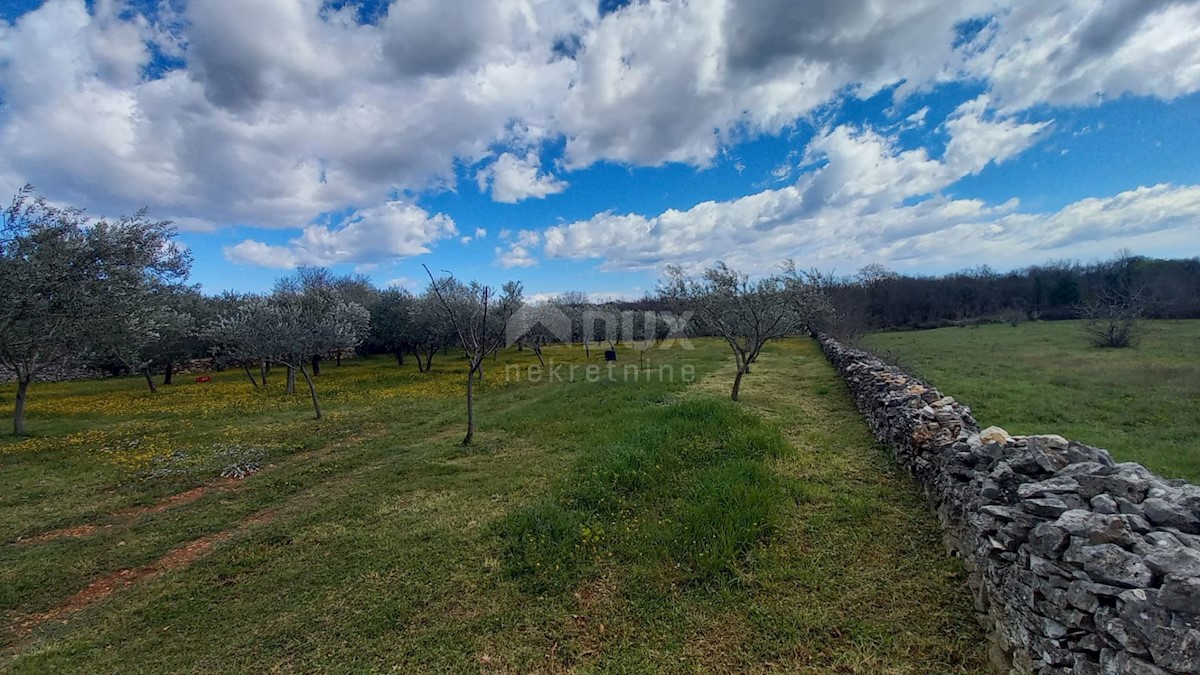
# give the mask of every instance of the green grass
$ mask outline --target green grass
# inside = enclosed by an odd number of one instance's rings
[[[491,368],[479,399],[477,445],[462,449],[461,359],[443,358],[427,376],[379,358],[326,366],[318,381],[329,419],[313,421],[303,396],[283,397],[278,374],[267,392],[254,392],[238,373],[220,373],[207,385],[182,381],[151,399],[134,379],[34,386],[31,390],[28,440],[0,439],[0,613],[0,666],[15,672],[190,672],[218,670],[464,672],[985,672],[984,653],[961,568],[941,550],[938,527],[915,486],[873,442],[841,382],[810,341],[775,345],[746,380],[740,405],[724,401],[733,366],[723,344],[699,340],[697,349],[651,352],[648,362],[695,366],[700,382],[504,382],[504,365],[530,362],[531,354],[508,352]],[[152,564],[183,544],[219,534],[204,557],[140,580],[82,609],[23,630],[22,621],[57,607],[98,578]],[[135,517],[121,512],[211,482],[224,461],[251,455],[264,469],[244,481],[220,483],[195,501]],[[85,524],[98,528],[86,537],[31,541],[40,532]],[[583,364],[584,354],[555,348],[548,357]],[[0,388],[0,402],[11,401],[11,388]]]
[[[894,355],[947,394],[971,406],[981,425],[998,425],[1015,434],[1054,433],[1109,450],[1118,460],[1139,462],[1162,475],[1200,482],[1200,326],[1200,321],[1148,321],[1140,345],[1130,349],[1103,349],[1090,346],[1078,322],[1028,322],[1015,327],[1004,325],[874,334],[864,339],[867,347]]]

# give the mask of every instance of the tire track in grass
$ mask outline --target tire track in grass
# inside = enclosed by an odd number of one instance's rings
[[[215,546],[229,540],[238,532],[248,526],[269,523],[278,511],[275,507],[269,507],[244,518],[233,528],[194,539],[171,550],[150,564],[139,567],[121,570],[96,579],[51,610],[31,615],[13,622],[10,626],[11,631],[25,638],[38,627],[53,620],[66,621],[68,617],[118,592],[171,571],[184,568],[209,553]],[[19,644],[14,651],[20,651]]]
[[[100,531],[130,524],[145,516],[164,512],[173,508],[193,503],[211,493],[230,493],[240,488],[248,478],[220,477],[202,485],[166,497],[153,504],[127,507],[114,511],[110,516],[115,521],[102,524],[84,524],[64,527],[18,538],[15,542],[20,545],[43,543],[66,538],[85,538]],[[295,454],[284,459],[280,464],[289,465],[323,457],[337,449],[369,441],[384,434],[386,430],[376,430],[373,434],[353,436],[339,443]],[[278,468],[277,464],[269,464],[255,474]]]
[[[111,515],[118,520],[100,525],[88,524],[64,527],[17,539],[17,544],[28,544],[43,543],[65,538],[85,538],[98,531],[110,529],[117,526],[128,524],[146,515],[164,512],[172,508],[192,503],[212,492],[227,492],[241,479],[221,478],[215,481],[169,496],[153,504],[129,507],[114,511]]]
[[[270,523],[279,515],[306,510],[318,493],[327,496],[334,490],[370,470],[376,470],[385,459],[355,467],[317,483],[277,504],[271,505],[241,519],[231,528],[197,538],[172,549],[152,563],[107,574],[94,580],[50,610],[15,618],[9,621],[6,631],[19,637],[9,648],[6,658],[13,658],[25,650],[34,631],[49,622],[57,620],[66,623],[71,616],[117,593],[170,572],[183,569],[209,553],[217,546],[232,539],[248,527]],[[325,458],[336,449],[345,445],[363,443],[386,434],[386,429],[378,433],[355,437],[351,440],[293,456],[288,462]],[[173,506],[196,501],[200,496],[183,500],[181,496],[201,489],[197,488],[168,498],[154,505],[139,508],[143,510],[142,514],[163,511]],[[0,667],[4,666],[4,659],[0,659]]]

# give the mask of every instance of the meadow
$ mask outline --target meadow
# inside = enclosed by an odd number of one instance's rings
[[[327,419],[314,421],[306,395],[284,396],[278,370],[265,390],[255,390],[240,372],[215,373],[207,384],[183,377],[151,396],[137,378],[34,385],[29,394],[29,438],[0,438],[0,667],[15,672],[192,672],[217,670],[463,672],[986,672],[984,646],[959,563],[943,553],[938,526],[916,486],[873,441],[844,386],[811,340],[773,344],[744,384],[740,404],[725,401],[734,363],[723,343],[699,339],[693,349],[650,350],[639,377],[560,378],[505,377],[506,366],[531,364],[530,352],[506,351],[488,366],[479,399],[476,444],[463,448],[463,359],[439,356],[431,374],[378,357],[327,365],[317,380]],[[547,348],[552,363],[598,365],[576,346]],[[220,478],[232,468],[254,471],[244,478]],[[0,405],[12,405],[12,386],[2,386]],[[670,365],[675,377],[653,374]]]
[[[878,333],[864,337],[864,345],[890,358],[971,407],[981,425],[997,425],[1014,434],[1053,433],[1109,450],[1119,461],[1136,461],[1165,476],[1200,481],[1200,320],[1147,320],[1140,344],[1129,349],[1104,349],[1090,346],[1078,321],[1020,323],[1015,327],[1003,324],[921,331]]]

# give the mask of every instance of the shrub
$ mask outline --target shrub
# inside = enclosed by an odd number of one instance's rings
[[[1136,345],[1140,337],[1144,308],[1140,290],[1132,290],[1125,288],[1117,288],[1098,293],[1087,302],[1079,305],[1079,312],[1084,321],[1084,330],[1093,345],[1104,348],[1126,348]]]

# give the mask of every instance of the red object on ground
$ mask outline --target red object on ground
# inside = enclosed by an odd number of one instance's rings
[[[211,382],[212,379],[211,376],[200,376],[195,378],[195,382],[200,383],[207,382]]]

